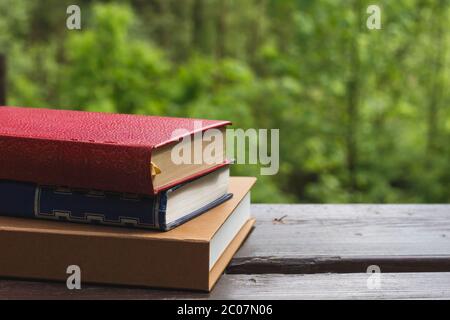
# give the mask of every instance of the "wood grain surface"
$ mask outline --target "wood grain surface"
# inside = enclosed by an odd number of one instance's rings
[[[271,299],[450,299],[450,205],[252,205],[252,211],[257,220],[256,227],[230,264],[227,270],[211,293],[90,285],[84,285],[81,291],[69,291],[64,284],[58,283],[4,279],[0,281],[0,299],[35,299],[39,298],[60,299]],[[367,281],[369,276],[366,272],[369,265],[377,265],[381,268],[380,288],[368,290]]]
[[[253,211],[257,219],[256,228],[234,259],[228,268],[228,273],[248,274],[273,273],[360,272],[365,272],[369,265],[379,265],[383,272],[418,272],[450,271],[450,205],[253,205]]]
[[[381,274],[380,287],[371,289],[367,288],[368,275],[360,273],[328,274],[324,273],[299,275],[301,274],[266,274],[248,275],[226,274],[222,276],[215,288],[211,293],[133,288],[86,285],[80,290],[68,291],[64,285],[57,283],[6,280],[0,281],[0,294],[2,298],[17,299],[226,299],[274,299],[385,299],[450,299],[450,273],[433,272],[435,273],[389,273]]]

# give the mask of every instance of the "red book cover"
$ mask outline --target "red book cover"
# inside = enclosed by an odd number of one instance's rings
[[[0,107],[0,179],[22,181],[48,185],[59,185],[73,187],[152,195],[183,181],[175,181],[158,189],[153,187],[151,169],[152,151],[178,141],[185,136],[213,128],[220,128],[231,123],[227,121],[222,121],[120,114],[12,107]],[[227,164],[225,162],[182,180],[188,180],[197,176],[214,170]],[[178,129],[185,129],[186,134],[173,137],[173,132]]]

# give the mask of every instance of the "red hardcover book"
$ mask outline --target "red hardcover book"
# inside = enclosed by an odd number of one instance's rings
[[[224,138],[224,127],[231,123],[227,121],[204,120],[153,116],[114,114],[91,112],[11,107],[0,107],[0,179],[30,182],[47,185],[54,185],[152,195],[183,182],[217,169],[228,164],[225,155],[225,139],[221,140],[223,148],[212,155],[212,158],[194,162],[195,154],[199,152],[194,146],[204,147],[207,139],[202,139],[202,133],[206,130],[214,128],[220,129]],[[171,151],[174,145],[185,137],[191,138],[191,164],[175,164],[171,159]]]

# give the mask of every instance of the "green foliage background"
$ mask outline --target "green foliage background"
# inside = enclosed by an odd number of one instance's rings
[[[56,0],[0,0],[0,52],[6,54],[8,63],[8,104],[13,105],[221,119],[231,120],[237,128],[280,128],[280,171],[277,176],[261,176],[253,194],[254,202],[322,202],[425,203],[450,201],[450,76],[449,55],[450,33],[450,2],[446,0],[296,0],[183,0],[75,1],[82,8],[82,31],[71,31],[66,28],[66,7],[74,1]],[[382,10],[382,30],[366,29],[367,9],[368,4],[378,4]],[[259,175],[259,167],[238,165],[233,168],[235,175]]]

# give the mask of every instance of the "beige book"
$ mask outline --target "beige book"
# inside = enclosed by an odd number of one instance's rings
[[[81,268],[81,283],[96,283],[189,289],[210,291],[252,228],[254,221],[250,216],[250,190],[257,179],[244,177],[231,177],[229,191],[234,194],[232,199],[188,222],[168,232],[128,229],[6,217],[0,217],[0,251],[2,255],[0,262],[0,276],[7,277],[66,281],[70,274],[66,274],[68,266],[75,265]]]

